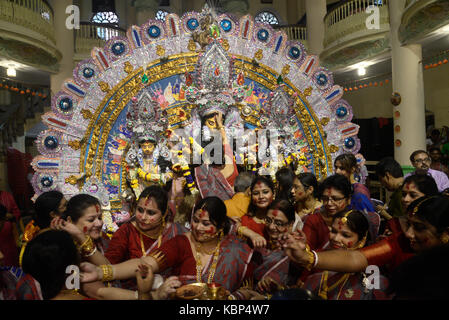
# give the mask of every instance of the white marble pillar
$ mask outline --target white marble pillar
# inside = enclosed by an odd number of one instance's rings
[[[53,1],[54,21],[54,27],[57,49],[62,53],[62,58],[59,64],[59,73],[51,75],[50,79],[51,85],[51,91],[53,95],[59,91],[63,82],[67,79],[73,77],[74,61],[74,29],[68,29],[66,26],[66,19],[70,16],[66,12],[66,8],[72,4],[72,0],[59,0]]]
[[[394,122],[394,152],[395,158],[401,165],[405,169],[411,165],[409,157],[413,151],[420,149],[426,150],[425,108],[422,56],[422,48],[420,44],[413,44],[401,46],[398,32],[401,22],[401,18],[405,5],[406,0],[389,1],[390,25],[390,34],[392,53],[392,80],[393,92],[398,92],[401,96],[401,103],[397,106],[392,105]]]
[[[326,4],[326,0],[306,0],[307,27],[308,47],[308,54],[314,54],[319,55],[323,50],[324,35],[325,29],[324,22],[324,18],[327,12]]]

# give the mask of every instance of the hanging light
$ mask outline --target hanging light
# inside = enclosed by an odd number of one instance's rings
[[[366,73],[366,68],[364,67],[359,67],[358,70],[358,75],[360,76],[364,76]]]
[[[8,67],[7,70],[7,76],[12,77],[16,77],[16,69],[12,67]]]

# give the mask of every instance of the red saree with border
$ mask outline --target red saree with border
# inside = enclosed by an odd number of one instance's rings
[[[221,243],[216,269],[212,281],[219,284],[231,292],[233,292],[239,288],[247,275],[248,267],[253,251],[248,245],[233,235],[226,235]],[[197,282],[196,269],[196,261],[192,251],[190,243],[186,235],[179,235],[164,243],[158,250],[164,254],[165,259],[160,268],[164,270],[169,267],[173,267],[170,275],[174,275],[178,276],[180,281],[184,284]],[[201,276],[201,281],[207,284],[212,265],[213,255],[203,270]]]

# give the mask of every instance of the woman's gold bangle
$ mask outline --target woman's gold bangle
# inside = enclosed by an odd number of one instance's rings
[[[102,282],[108,282],[114,280],[113,275],[113,270],[112,265],[100,265],[100,267],[102,270]]]
[[[91,256],[94,252],[96,248],[94,243],[91,237],[89,236],[87,236],[85,241],[83,243],[79,248],[79,250],[82,256],[86,257]]]
[[[246,228],[245,226],[239,226],[237,230],[238,234],[239,237],[242,238],[244,237],[243,232]]]
[[[308,261],[305,267],[306,269],[310,271],[314,266],[315,264],[315,255],[310,249],[309,245],[306,245],[306,252],[308,256]]]

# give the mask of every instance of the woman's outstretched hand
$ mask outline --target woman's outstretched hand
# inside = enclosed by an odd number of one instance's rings
[[[293,232],[289,233],[282,236],[281,240],[283,244],[282,245],[284,252],[288,255],[291,260],[300,264],[307,263],[307,259],[308,257],[305,250],[307,242],[305,233],[302,231],[296,230]]]
[[[80,265],[81,273],[80,277],[81,276],[80,280],[84,283],[98,281],[102,279],[102,271],[100,268],[93,264],[88,262],[82,262]]]
[[[214,119],[216,124],[216,128],[218,129],[222,129],[223,127],[223,116],[221,112],[218,112],[214,117]]]
[[[254,247],[256,248],[261,247],[265,247],[267,246],[267,242],[265,238],[262,236],[256,233],[253,233],[255,234],[250,236],[250,240],[251,240]]]
[[[266,293],[271,293],[281,289],[282,288],[280,284],[276,281],[270,277],[264,277],[258,282],[256,287],[259,292]]]
[[[164,300],[168,299],[171,294],[175,293],[177,288],[179,288],[182,284],[179,280],[179,278],[175,276],[171,276],[157,289],[155,295],[155,299],[160,300]]]
[[[141,298],[143,298],[150,293],[153,286],[154,278],[153,270],[152,269],[149,265],[144,263],[140,263],[137,270],[136,271],[136,277],[139,296]]]

